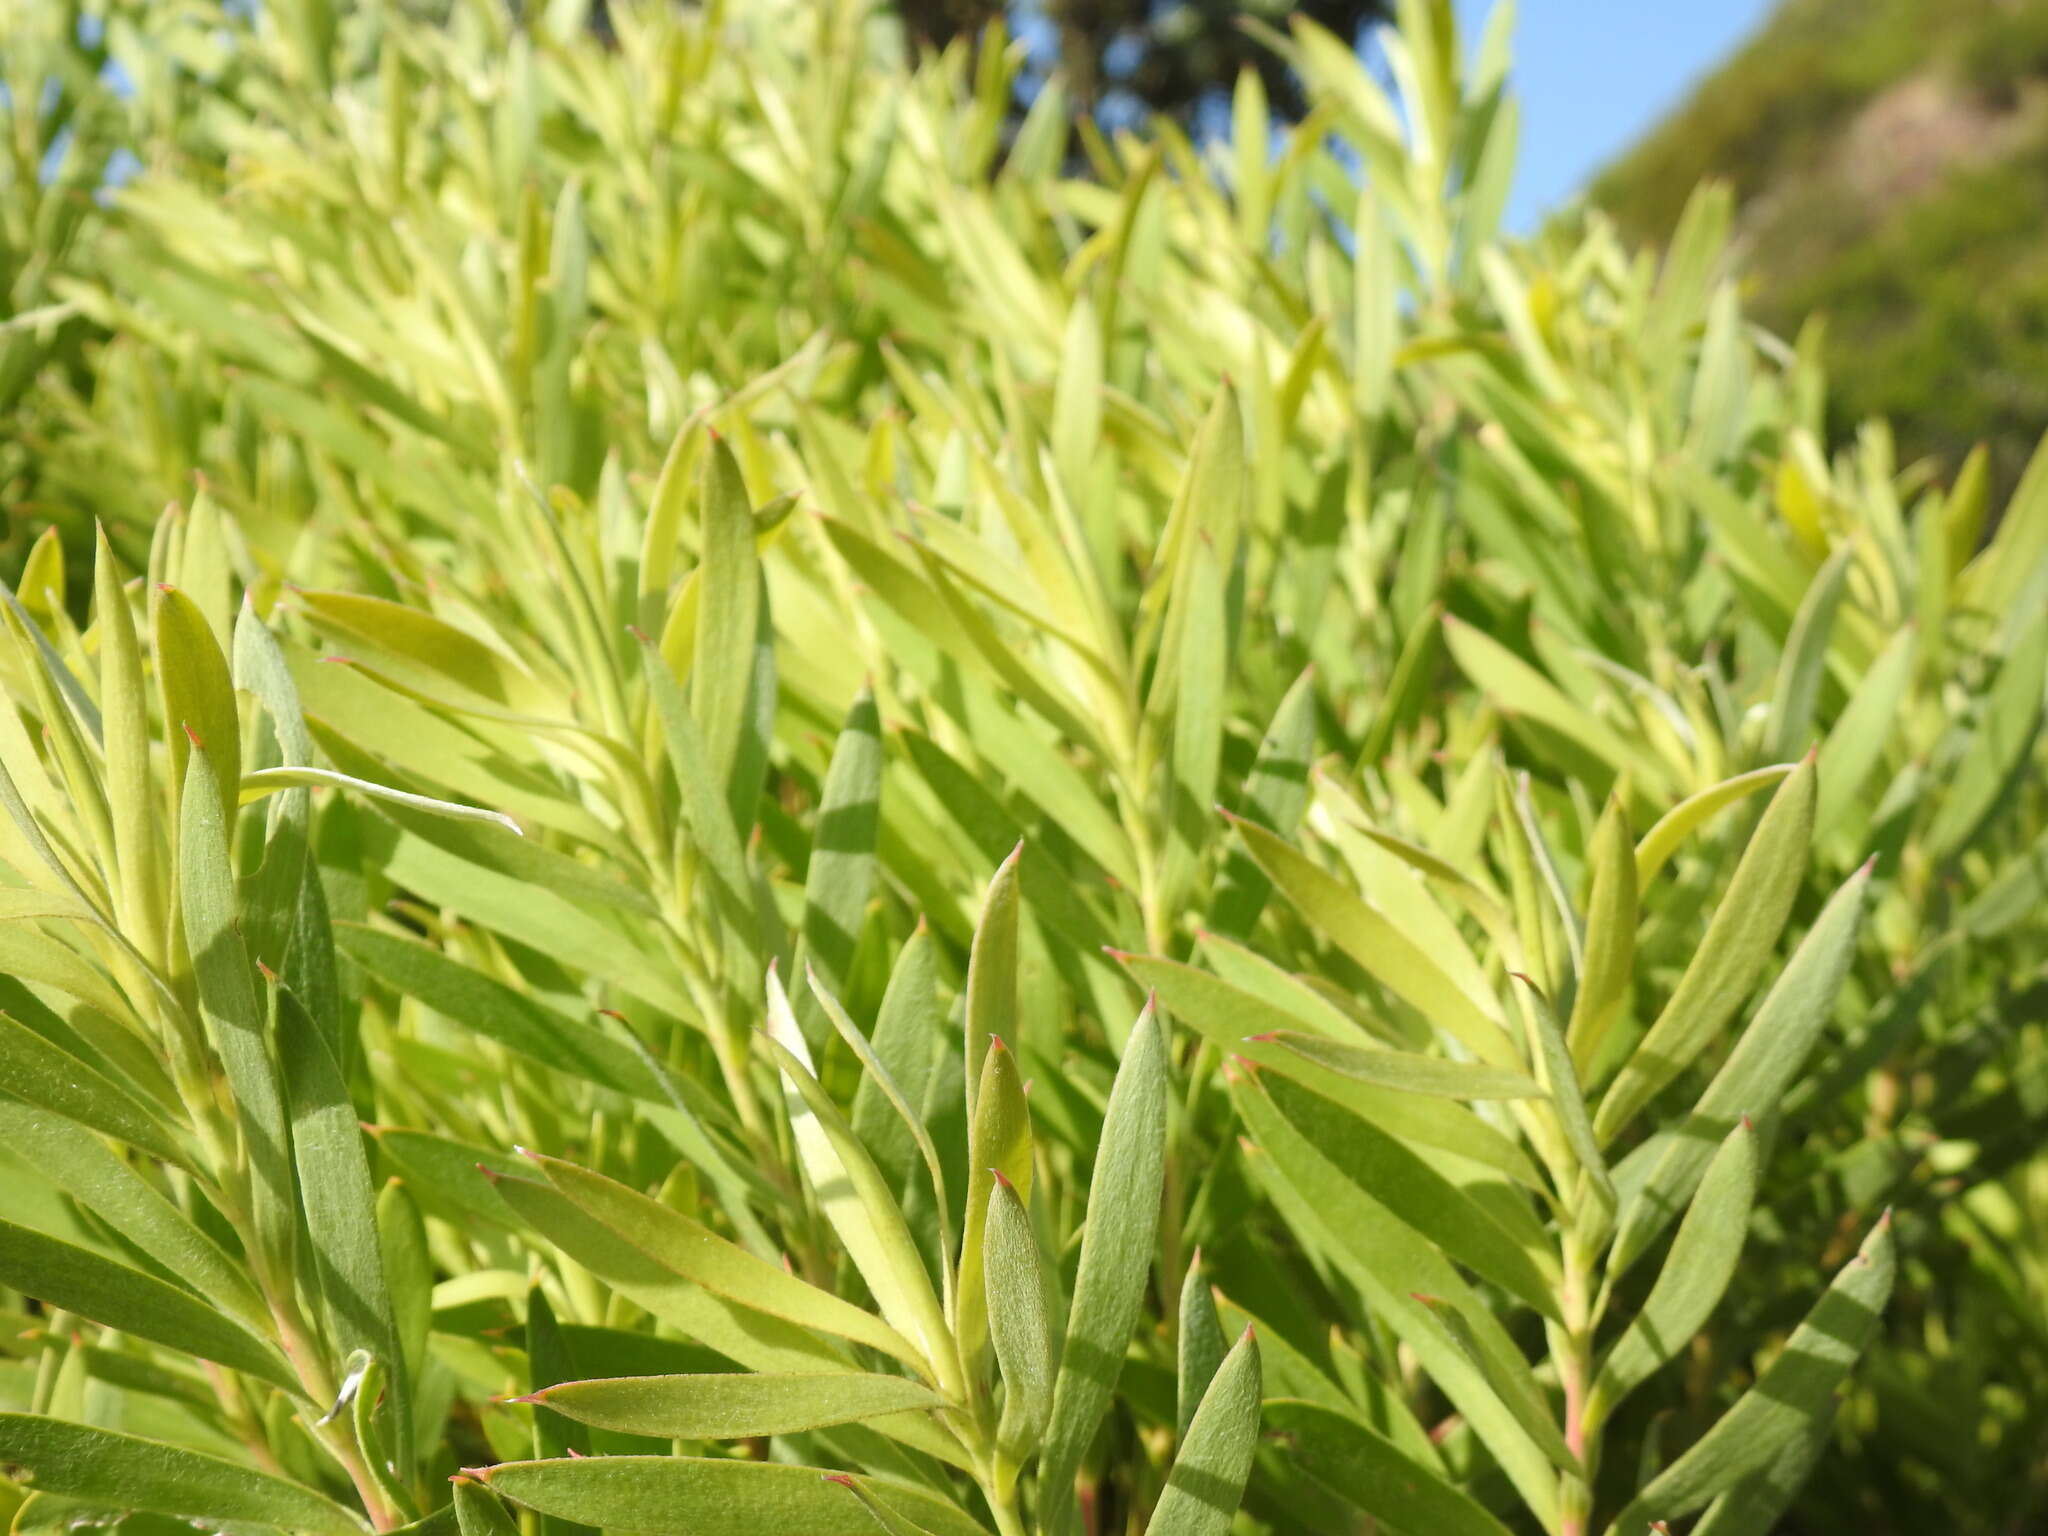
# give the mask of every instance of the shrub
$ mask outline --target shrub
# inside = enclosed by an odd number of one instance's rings
[[[2006,1240],[2039,1216],[2040,724],[2048,646],[2048,467],[2037,464],[1992,534],[1981,460],[1942,489],[1896,470],[1881,426],[1829,456],[1818,365],[1744,323],[1725,265],[1726,197],[1702,193],[1660,266],[1595,222],[1524,247],[1496,237],[1515,130],[1502,27],[1466,63],[1445,4],[1409,4],[1388,46],[1401,101],[1313,26],[1281,39],[1315,106],[1282,145],[1248,76],[1229,149],[1077,130],[1055,103],[1002,142],[1011,60],[999,37],[906,72],[863,7],[613,8],[610,47],[567,4],[518,25],[492,5],[335,11],[309,0],[260,12],[114,10],[108,46],[178,109],[142,113],[144,165],[48,282],[85,330],[24,397],[37,474],[74,534],[39,540],[8,608],[0,737],[8,1063],[0,1284],[22,1299],[0,1441],[26,1531],[143,1518],[237,1529],[819,1532],[1630,1531],[1704,1510],[1701,1531],[1768,1531],[1815,1472],[1837,1518],[1976,1507],[1934,1451],[1901,1449],[1919,1413],[1967,1414],[1982,1455],[2022,1498],[2040,1412],[2025,1387],[2041,1346],[2014,1300],[2042,1287]],[[1951,1316],[1979,1333],[1969,1379],[1927,1343]],[[210,74],[175,63],[220,27]]]

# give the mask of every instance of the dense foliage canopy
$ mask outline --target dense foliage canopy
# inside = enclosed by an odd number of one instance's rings
[[[1514,157],[1510,14],[1463,38],[1448,0],[1403,0],[1384,89],[1344,40],[1303,20],[1281,42],[1309,113],[1283,140],[1256,71],[1236,82],[1231,139],[1199,150],[1171,120],[1111,135],[1048,90],[1010,134],[1016,54],[997,38],[906,70],[897,26],[859,1],[611,6],[607,41],[582,5],[95,2],[7,9],[0,475],[35,540],[0,612],[0,1491],[19,1531],[898,1533],[1630,1532],[2023,1530],[2045,1505],[2048,898],[2048,460],[1995,516],[1981,457],[1943,485],[1898,466],[1881,423],[1832,440],[1820,359],[1747,321],[1729,261],[1727,195],[1694,196],[1661,260],[1593,217],[1520,244],[1497,229]]]

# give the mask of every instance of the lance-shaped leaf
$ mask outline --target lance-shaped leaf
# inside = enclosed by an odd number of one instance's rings
[[[736,827],[751,824],[752,793],[741,772],[755,682],[757,633],[764,597],[749,496],[731,447],[715,436],[703,463],[700,491],[700,567],[696,638],[688,685],[690,712],[703,739],[705,764],[724,798]]]
[[[382,1361],[390,1383],[388,1439],[409,1462],[411,1452],[410,1393],[376,1225],[376,1196],[356,1109],[324,1037],[294,993],[280,986],[276,993],[279,1050],[292,1115],[292,1146],[317,1285],[335,1346],[343,1355],[361,1350]]]
[[[2048,613],[2041,614],[2021,634],[2003,660],[1984,704],[1980,727],[1969,735],[1963,754],[1949,774],[1936,812],[1925,833],[1925,846],[1931,858],[1946,858],[1966,847],[1991,815],[2011,781],[2023,772],[2041,724],[2048,673]]]
[[[1021,1073],[1015,1055],[998,1036],[991,1040],[982,1071],[968,1138],[969,1173],[965,1224],[960,1257],[955,1332],[964,1366],[973,1378],[989,1341],[984,1282],[986,1221],[991,1193],[999,1178],[1014,1184],[1021,1199],[1029,1201],[1032,1178],[1033,1134]]]
[[[1523,1245],[1486,1207],[1381,1128],[1323,1096],[1276,1075],[1258,1085],[1273,1107],[1335,1170],[1445,1252],[1546,1315],[1559,1320],[1553,1255]]]
[[[1316,714],[1313,666],[1302,673],[1284,695],[1265,734],[1238,803],[1242,816],[1284,837],[1292,836],[1307,805],[1309,763],[1314,750]],[[1272,884],[1239,844],[1228,849],[1209,908],[1211,922],[1220,933],[1247,934],[1265,906]]]
[[[800,1160],[823,1211],[890,1325],[916,1347],[922,1367],[931,1371],[942,1391],[959,1392],[959,1354],[895,1195],[811,1071],[806,1047],[773,968],[767,975],[768,1021],[762,1039],[785,1084],[785,1102]]]
[[[1464,1299],[1471,1290],[1452,1264],[1434,1246],[1336,1168],[1275,1106],[1259,1081],[1239,1081],[1232,1096],[1262,1155],[1256,1165],[1289,1227],[1332,1259],[1415,1353],[1420,1365],[1463,1415],[1540,1519],[1556,1505],[1556,1468],[1495,1394],[1486,1377],[1416,1297],[1430,1295]],[[1473,1326],[1486,1350],[1513,1351],[1515,1347],[1490,1312],[1479,1309]]]
[[[454,1488],[452,1508],[456,1514],[459,1536],[521,1536],[519,1523],[486,1487],[467,1476],[453,1478]]]
[[[0,1145],[40,1171],[198,1295],[207,1298],[246,1327],[267,1329],[269,1311],[244,1270],[146,1179],[87,1128],[63,1116],[8,1098],[0,1098]]]
[[[856,1134],[897,1188],[902,1187],[920,1150],[921,1117],[915,1109],[901,1110],[884,1087],[884,1079],[894,1084],[905,1106],[923,1106],[946,1026],[936,996],[936,943],[927,925],[921,920],[896,958],[868,1046],[883,1070],[865,1072],[854,1096],[850,1120]]]
[[[701,730],[684,693],[655,644],[644,633],[636,635],[643,651],[643,667],[663,728],[671,769],[679,789],[683,819],[710,883],[714,910],[750,972],[759,968],[758,946],[761,932],[751,878],[738,828],[718,779]]]
[[[1228,1536],[1246,1485],[1259,1433],[1261,1390],[1260,1351],[1253,1331],[1248,1327],[1219,1367],[1181,1440],[1168,1483],[1146,1527],[1147,1536]]]
[[[1576,1070],[1563,1031],[1547,998],[1526,975],[1515,978],[1523,984],[1548,1092],[1571,1153],[1594,1196],[1606,1213],[1611,1215],[1618,1201],[1606,1162],[1599,1149]]]
[[[1192,1257],[1180,1296],[1177,1325],[1177,1347],[1176,1440],[1183,1440],[1201,1401],[1229,1349],[1198,1248]]]
[[[1593,879],[1587,905],[1584,966],[1565,1033],[1573,1062],[1581,1077],[1590,1072],[1608,1033],[1624,1009],[1632,981],[1638,913],[1638,881],[1634,850],[1626,815],[1619,797],[1610,799],[1587,853]]]
[[[0,1011],[0,1067],[6,1091],[24,1101],[60,1115],[179,1166],[191,1166],[191,1160],[174,1131],[138,1097],[10,1015]]]
[[[1810,754],[1774,797],[1755,830],[1703,939],[1660,1017],[1636,1047],[1599,1104],[1594,1128],[1605,1145],[1646,1103],[1699,1055],[1738,1010],[1775,948],[1805,875],[1816,788],[1814,761]]]
[[[858,1306],[800,1279],[778,1265],[758,1257],[666,1205],[592,1171],[550,1156],[529,1154],[554,1187],[571,1201],[653,1262],[677,1276],[744,1307],[875,1348],[905,1362],[923,1367],[919,1352],[894,1329]]]
[[[191,1294],[97,1252],[0,1220],[0,1285],[102,1324],[254,1376],[288,1390],[298,1391],[298,1380],[276,1349]]]
[[[1339,1076],[1404,1093],[1460,1100],[1499,1100],[1543,1097],[1544,1087],[1523,1073],[1398,1050],[1371,1047],[1294,1030],[1282,1030],[1247,1038],[1247,1043],[1270,1044]]]
[[[232,678],[220,645],[202,613],[187,595],[165,585],[157,590],[152,608],[156,669],[170,757],[171,781],[180,802],[189,783],[188,757],[195,741],[214,754],[207,789],[215,798],[215,821],[232,827],[240,773],[240,728]]]
[[[11,1475],[43,1492],[87,1500],[112,1508],[168,1515],[196,1522],[247,1522],[315,1536],[364,1536],[368,1526],[345,1509],[308,1488],[222,1458],[160,1441],[24,1413],[0,1413],[0,1462],[18,1470]]]
[[[987,889],[971,947],[963,1007],[965,1016],[965,1091],[969,1122],[973,1121],[980,1078],[992,1038],[1018,1039],[1019,867],[1025,850],[1021,842],[998,868]]]
[[[226,1073],[250,1175],[252,1238],[258,1262],[278,1277],[290,1275],[299,1223],[283,1090],[267,1035],[265,1011],[256,993],[253,972],[237,921],[236,889],[229,851],[232,805],[222,799],[210,744],[195,740],[189,748],[181,813],[179,867],[184,927],[205,1026]]]
[[[1582,1469],[1559,1428],[1541,1388],[1523,1357],[1516,1351],[1489,1350],[1481,1342],[1465,1313],[1452,1300],[1419,1294],[1413,1298],[1430,1311],[1467,1358],[1479,1369],[1492,1391],[1530,1437],[1564,1474],[1583,1477]]]
[[[1777,764],[1748,772],[1714,785],[1683,800],[1657,821],[1638,843],[1635,852],[1637,887],[1646,888],[1694,831],[1720,811],[1764,789],[1781,784],[1797,770],[1797,764]]]
[[[1643,1488],[1608,1528],[1611,1536],[1635,1532],[1652,1519],[1677,1519],[1701,1508],[1776,1457],[1787,1442],[1807,1434],[1818,1417],[1832,1412],[1833,1396],[1853,1368],[1890,1297],[1895,1269],[1895,1246],[1888,1212],[1753,1386],[1710,1430]]]
[[[1856,539],[1843,540],[1820,569],[1803,598],[1782,652],[1765,725],[1766,755],[1787,760],[1809,747],[1812,722],[1825,672],[1834,621],[1858,547]]]
[[[1210,841],[1224,724],[1228,655],[1223,571],[1214,541],[1204,532],[1190,547],[1190,568],[1173,601],[1184,610],[1174,620],[1179,635],[1177,683],[1171,729],[1164,851],[1153,895],[1162,922],[1176,921],[1203,854]]]
[[[791,1434],[886,1414],[941,1407],[943,1400],[922,1384],[904,1377],[858,1373],[734,1373],[730,1374],[639,1376],[570,1382],[543,1388],[520,1401],[541,1405],[579,1423],[618,1432],[672,1439],[727,1439]]]
[[[1650,1294],[1639,1313],[1602,1360],[1586,1400],[1583,1417],[1588,1425],[1603,1423],[1617,1403],[1689,1344],[1712,1314],[1733,1275],[1743,1247],[1756,1191],[1758,1172],[1758,1136],[1746,1117],[1729,1133],[1707,1167]]]
[[[1110,1096],[1090,1187],[1074,1289],[1047,1438],[1040,1462],[1041,1523],[1048,1536],[1063,1536],[1077,1529],[1079,1510],[1071,1488],[1084,1453],[1106,1414],[1142,1307],[1158,1223],[1164,1176],[1167,1076],[1163,1034],[1152,1004],[1148,1003],[1131,1030]]]
[[[1030,1217],[1016,1187],[1004,1177],[990,1191],[986,1227],[985,1288],[989,1330],[1006,1392],[997,1445],[1014,1464],[1040,1442],[1051,1413],[1055,1380],[1054,1342],[1046,1309],[1046,1276]]]
[[[881,1122],[888,1129],[906,1134],[924,1164],[932,1195],[932,1212],[938,1235],[937,1253],[949,1257],[954,1251],[951,1215],[943,1164],[923,1117],[870,1042],[861,1033],[835,997],[814,974],[806,979],[831,1025],[859,1061],[863,1070],[862,1087],[872,1089],[878,1101],[888,1106],[893,1118]],[[942,1289],[946,1315],[957,1316],[953,1269],[941,1259]],[[878,1154],[876,1164],[898,1189],[905,1187],[908,1166],[886,1166]],[[857,1114],[852,1126],[857,1139],[873,1153],[875,1144],[861,1133]],[[922,1088],[930,1089],[928,1071]],[[928,937],[920,933],[914,940]]]
[[[715,1529],[722,1536],[875,1536],[875,1519],[823,1469],[765,1462],[687,1457],[607,1456],[562,1460],[515,1462],[469,1471],[494,1492],[536,1511],[592,1525],[661,1536],[696,1536]],[[981,1526],[945,1499],[925,1490],[864,1478],[858,1480],[883,1503],[937,1536],[985,1536]]]
[[[151,775],[149,714],[143,663],[134,620],[104,529],[96,526],[95,603],[99,647],[107,796],[112,823],[121,923],[147,958],[160,960],[167,914],[163,878],[164,850],[159,821],[161,801]]]
[[[828,988],[836,993],[844,989],[873,885],[883,763],[878,716],[871,691],[864,688],[855,700],[833,748],[811,840],[795,974],[815,969]],[[808,993],[799,1013],[814,1047],[824,1043],[824,1023]]]
[[[1624,1204],[1608,1263],[1610,1275],[1618,1278],[1642,1256],[1690,1197],[1719,1144],[1744,1115],[1764,1115],[1774,1110],[1801,1068],[1828,1019],[1854,953],[1871,867],[1868,863],[1832,896],[1686,1121],[1660,1143],[1648,1143],[1634,1155],[1655,1159],[1637,1194]]]
[[[538,1390],[525,1400],[534,1404],[532,1446],[534,1459],[588,1454],[592,1444],[585,1424],[572,1417],[566,1417],[543,1402],[543,1394],[551,1385],[575,1379],[577,1374],[562,1332],[542,1286],[533,1285],[527,1295],[525,1340],[529,1378]],[[546,1516],[540,1520],[541,1536],[597,1536],[591,1527]]]
[[[1366,1514],[1402,1531],[1439,1533],[1443,1536],[1507,1536],[1507,1527],[1456,1486],[1365,1425],[1327,1405],[1291,1398],[1268,1399],[1263,1408],[1266,1425],[1281,1440],[1285,1466],[1326,1486]]]
[[[674,1274],[607,1226],[581,1211],[554,1188],[501,1174],[496,1183],[502,1198],[525,1222],[623,1296],[701,1346],[751,1370],[805,1374],[857,1370],[843,1351],[803,1328],[758,1311],[750,1311]],[[871,1425],[893,1439],[951,1465],[968,1466],[968,1458],[952,1434],[923,1413],[878,1417]]]
[[[1298,911],[1384,986],[1489,1065],[1518,1068],[1519,1055],[1497,1019],[1487,1015],[1430,956],[1353,892],[1280,838],[1249,822],[1238,820],[1234,823],[1255,861]]]
[[[1859,801],[1870,774],[1881,759],[1885,746],[1900,729],[1901,711],[1921,653],[1918,630],[1909,625],[1899,631],[1865,673],[1821,745],[1818,761],[1819,785],[1814,835],[1824,838]]]

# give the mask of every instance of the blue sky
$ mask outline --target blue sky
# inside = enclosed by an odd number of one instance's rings
[[[1516,89],[1522,105],[1521,152],[1508,218],[1511,229],[1527,232],[1544,212],[1565,203],[1593,173],[1684,97],[1691,83],[1728,54],[1774,7],[1768,0],[1521,0],[1514,48]],[[1489,8],[1488,0],[1457,0],[1460,16],[1474,40]]]

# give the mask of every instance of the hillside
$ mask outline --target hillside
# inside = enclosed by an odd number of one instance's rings
[[[1894,420],[1902,462],[1930,453],[1951,470],[1976,441],[1990,443],[1997,477],[2010,484],[2048,419],[2048,0],[1788,0],[1745,46],[1703,81],[1684,104],[1596,180],[1590,195],[1636,240],[1667,237],[1689,190],[1703,175],[1724,178],[1737,190],[1754,312],[1787,334],[1813,314],[1824,317],[1835,394],[1829,409],[1838,429],[1874,413]]]

